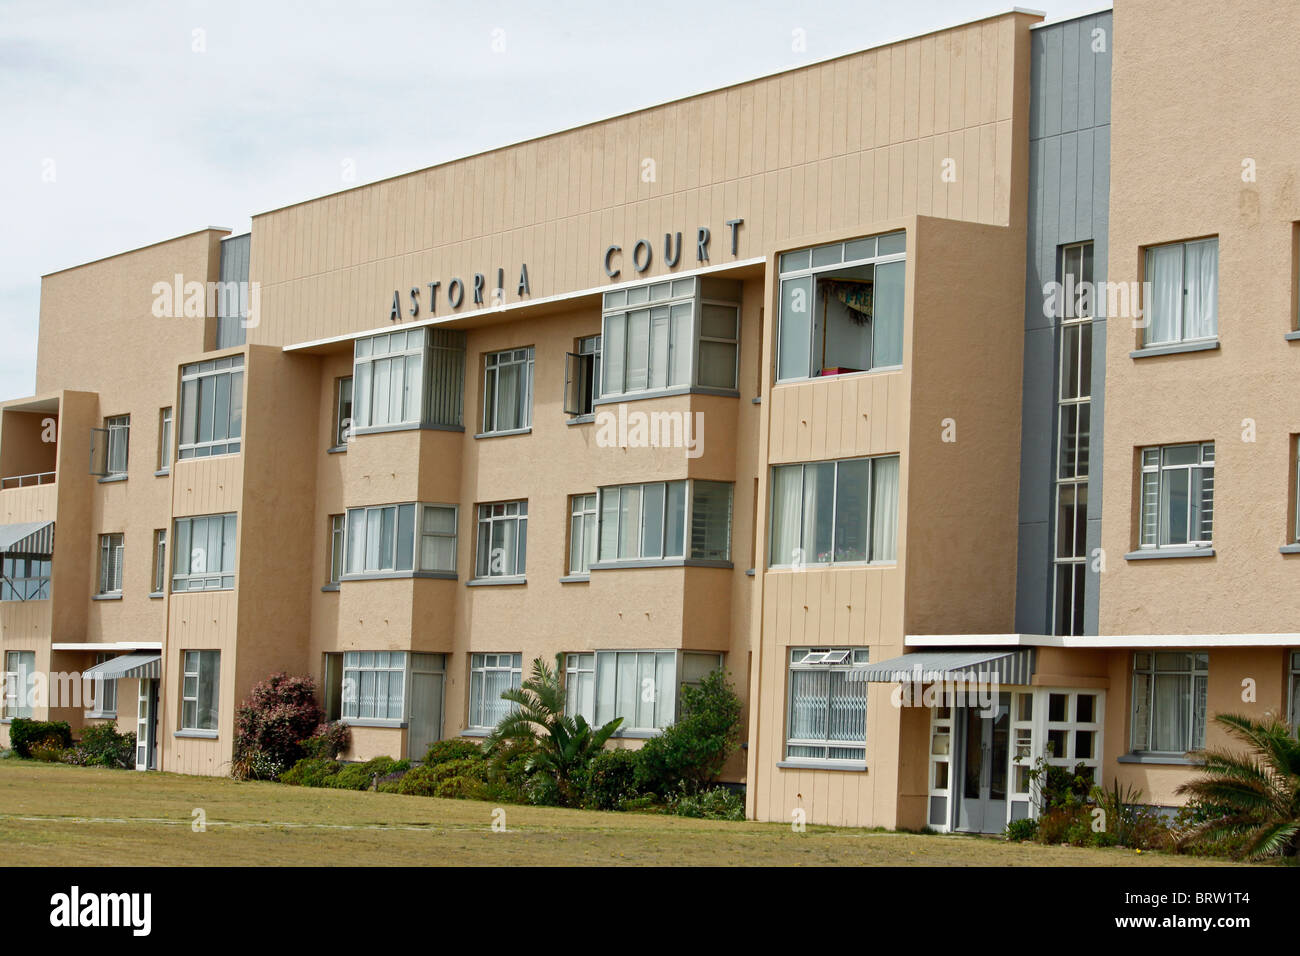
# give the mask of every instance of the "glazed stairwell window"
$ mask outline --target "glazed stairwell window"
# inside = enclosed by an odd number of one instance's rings
[[[730,483],[692,480],[601,487],[599,491],[598,559],[595,568],[624,566],[624,562],[647,563],[682,563],[687,560],[725,564],[729,562],[733,487]]]
[[[130,415],[105,417],[103,428],[92,428],[91,457],[91,474],[104,478],[123,478],[127,475],[130,424]]]
[[[1179,548],[1207,548],[1212,545],[1215,447],[1213,442],[1145,448],[1141,450],[1140,549]]]
[[[180,436],[178,457],[182,460],[238,453],[241,449],[244,371],[244,355],[235,355],[184,366],[181,371]]]
[[[524,431],[530,428],[532,422],[534,351],[532,347],[489,353],[484,356],[483,434],[506,434]]]
[[[455,429],[462,427],[465,354],[465,333],[461,331],[417,328],[362,338],[355,341],[350,413],[354,434],[424,426]]]
[[[1149,247],[1145,251],[1145,327],[1142,344],[1147,347],[1209,341],[1218,337],[1218,237]]]
[[[777,341],[777,383],[804,380],[821,376],[901,367],[903,358],[903,336],[905,261],[905,233],[899,232],[788,252],[780,256],[780,305]]]
[[[182,731],[216,732],[218,728],[219,706],[220,652],[213,650],[183,651],[183,676],[181,726]]]
[[[236,555],[236,515],[231,513],[176,519],[174,529],[172,592],[234,589]]]
[[[1204,748],[1207,711],[1208,653],[1172,652],[1136,652],[1133,657],[1131,744],[1133,751],[1141,753],[1180,755]]]
[[[788,717],[786,751],[786,760],[860,764],[865,762],[867,695],[866,668],[870,654],[866,648],[833,648],[801,647],[790,650],[788,681]]]
[[[880,457],[775,466],[772,483],[770,567],[799,567],[811,565],[857,564],[897,561],[899,456]]]
[[[526,564],[528,501],[512,501],[478,505],[477,542],[475,576],[479,579],[523,579]]]
[[[346,568],[343,579],[410,574],[452,575],[456,574],[457,507],[453,505],[402,503],[348,509],[345,534]]]

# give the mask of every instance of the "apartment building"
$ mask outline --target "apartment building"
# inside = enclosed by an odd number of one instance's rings
[[[1204,77],[1186,54],[1222,34],[1222,12],[1207,5],[1155,2],[1054,22],[1020,9],[260,214],[244,236],[212,228],[43,277],[36,395],[0,404],[0,644],[6,675],[0,743],[16,715],[115,724],[138,733],[137,768],[227,774],[239,702],[275,670],[312,674],[328,714],[352,726],[351,759],[420,755],[437,738],[486,736],[534,659],[562,657],[571,708],[595,722],[623,718],[615,745],[633,747],[674,721],[680,687],[723,667],[744,700],[744,746],[728,767],[755,819],[992,832],[1033,811],[1031,770],[1039,759],[1138,785],[1153,802],[1172,805],[1220,711],[1295,715],[1300,636],[1286,618],[1285,573],[1300,551],[1296,502],[1300,425],[1282,392],[1297,326],[1300,217],[1287,136],[1270,123],[1292,86],[1278,79],[1238,88],[1243,73],[1293,70],[1281,54]],[[1249,26],[1252,53],[1294,35],[1300,20],[1275,9]],[[105,689],[90,701],[54,695],[61,674],[93,674]],[[1136,306],[1076,290],[1148,283]]]

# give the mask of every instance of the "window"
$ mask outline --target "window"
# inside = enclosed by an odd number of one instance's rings
[[[185,651],[183,655],[183,676],[181,730],[186,731],[217,731],[218,725],[220,651],[213,650]]]
[[[905,233],[899,232],[789,252],[780,256],[780,286],[777,373],[777,382],[801,380],[813,377],[902,366],[905,259]]]
[[[346,533],[346,576],[408,572],[433,572],[456,573],[457,506],[405,503],[348,509]]]
[[[485,354],[483,433],[493,433],[515,431],[532,427],[534,349],[530,347]]]
[[[122,593],[123,556],[124,552],[124,537],[122,533],[100,534],[99,585],[98,593],[102,595]]]
[[[1204,748],[1208,675],[1208,654],[1183,652],[1136,652],[1133,659],[1132,748],[1138,752],[1182,754]]]
[[[462,331],[419,328],[394,332],[358,339],[355,344],[352,395],[353,434],[365,429],[381,430],[395,426],[420,424],[456,428],[462,425],[465,337]]]
[[[1039,707],[1046,705],[1044,762],[1049,765],[1064,768],[1090,778],[1095,783],[1100,782],[1101,752],[1101,739],[1103,724],[1102,695],[1096,692],[1082,691],[1051,690],[1040,692]],[[1018,781],[1022,776],[1027,777],[1032,767],[1027,763],[1016,767],[1017,791],[1029,792],[1027,785],[1022,791]],[[1029,696],[1017,694],[1023,701]]]
[[[604,303],[600,397],[608,397],[649,391],[696,386],[731,391],[737,388],[736,369],[738,348],[740,284],[731,280],[686,278],[662,281],[606,293]]]
[[[33,717],[33,685],[36,679],[35,651],[6,651],[5,656],[4,717],[8,719]]]
[[[525,572],[526,558],[528,501],[516,501],[478,505],[476,578],[523,576]]]
[[[1055,521],[1053,634],[1062,635],[1083,634],[1085,587],[1087,568],[1087,510],[1090,432],[1092,329],[1093,298],[1082,291],[1093,286],[1093,244],[1084,243],[1062,247],[1059,262],[1062,288],[1075,291],[1075,297],[1063,301],[1057,343],[1058,352],[1057,435],[1058,458],[1055,485]]]
[[[571,717],[582,715],[590,725],[595,722],[595,653],[570,653],[565,655],[565,674],[566,714]]]
[[[773,468],[770,563],[774,567],[895,561],[898,518],[899,456],[882,457],[778,466]]]
[[[33,549],[20,552],[8,551],[0,555],[0,601],[44,600],[49,598],[52,563],[52,535],[43,535],[25,547]]]
[[[786,759],[836,761],[865,761],[867,696],[866,669],[870,652],[864,648],[791,648],[789,671],[789,702]]]
[[[568,574],[572,576],[588,574],[592,563],[596,560],[597,533],[598,527],[597,494],[585,494],[570,496],[571,516],[569,539],[569,551]]]
[[[619,717],[624,719],[617,732],[647,733],[663,729],[674,721],[680,687],[698,686],[708,674],[722,667],[722,655],[717,653],[667,650],[636,650],[632,651],[604,651],[567,654],[565,659],[566,711],[570,716],[580,714],[591,724],[599,726]]]
[[[172,446],[173,438],[172,429],[173,411],[171,407],[161,408],[159,415],[159,442],[158,449],[157,470],[161,472],[168,471],[172,460]]]
[[[601,335],[578,339],[578,352],[566,354],[565,413],[575,416],[589,415],[593,413],[595,399],[599,397],[599,389],[601,369]]]
[[[640,561],[682,559],[687,545],[686,528],[690,529],[688,557],[692,560],[730,561],[732,484],[692,480],[603,487],[599,491],[600,524],[598,539],[598,559],[601,563],[628,560]]]
[[[1300,735],[1300,650],[1290,654],[1290,669],[1289,688],[1290,692],[1289,711],[1289,718],[1292,728],[1293,734]]]
[[[127,472],[130,423],[130,415],[105,417],[103,428],[92,429],[91,456],[91,474],[102,477],[124,477]]]
[[[1145,304],[1147,322],[1142,345],[1149,346],[1212,339],[1218,336],[1217,296],[1218,290],[1218,239],[1212,238],[1192,242],[1174,243],[1146,248],[1144,289],[1149,290]]]
[[[234,355],[182,367],[181,384],[179,458],[186,459],[238,453],[241,447],[244,371],[244,356]]]
[[[181,518],[175,521],[172,592],[233,589],[236,557],[236,514]]]
[[[117,680],[100,678],[94,680],[93,697],[94,707],[92,712],[97,714],[114,715],[116,710]],[[95,664],[99,665],[107,662],[117,656],[110,653],[96,653],[95,658]]]
[[[166,555],[166,529],[156,529],[154,532],[153,551],[152,594],[161,594],[165,592],[167,572]]]
[[[328,585],[335,585],[339,583],[344,572],[345,542],[345,515],[330,515],[330,552]]]
[[[340,377],[336,382],[335,404],[334,447],[344,447],[351,437],[353,423],[352,404],[353,376]]]
[[[402,721],[405,717],[405,692],[407,656],[405,652],[362,652],[345,652],[343,656],[342,717],[346,719]]]
[[[1209,547],[1212,542],[1214,483],[1214,442],[1146,448],[1141,453],[1141,504],[1140,547],[1145,548],[1176,547]]]
[[[511,711],[514,705],[501,699],[500,695],[504,690],[521,687],[522,669],[522,655],[518,653],[477,653],[471,655],[469,707],[468,727],[479,730],[492,729]]]

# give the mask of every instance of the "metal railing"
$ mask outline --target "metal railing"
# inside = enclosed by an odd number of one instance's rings
[[[55,483],[56,477],[56,472],[38,473],[0,478],[0,490],[12,488],[17,488]]]

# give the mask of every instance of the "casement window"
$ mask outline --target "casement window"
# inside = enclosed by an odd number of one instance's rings
[[[732,483],[682,480],[603,487],[599,489],[598,563],[625,561],[679,561],[685,556],[692,560],[729,562],[732,513]]]
[[[572,576],[587,575],[592,564],[596,559],[598,524],[597,494],[585,494],[570,496],[570,518],[568,574]]]
[[[1208,654],[1188,652],[1136,652],[1133,657],[1131,745],[1134,752],[1149,753],[1182,754],[1204,748],[1207,712]]]
[[[186,459],[238,453],[241,447],[244,380],[244,355],[234,355],[182,367],[181,383],[179,459]]]
[[[1090,432],[1092,332],[1093,297],[1083,291],[1093,288],[1093,243],[1081,243],[1062,247],[1060,255],[1060,282],[1068,294],[1062,299],[1063,310],[1058,319],[1057,465],[1055,483],[1053,634],[1076,635],[1083,633],[1085,588],[1087,569],[1087,514]]]
[[[477,730],[490,730],[515,707],[512,703],[501,699],[500,695],[504,690],[521,687],[522,675],[522,654],[518,653],[471,653],[468,727]]]
[[[1145,251],[1144,300],[1146,325],[1143,337],[1143,347],[1210,340],[1218,336],[1218,237],[1149,247]]]
[[[815,377],[902,366],[906,233],[899,232],[788,252],[780,256],[780,301],[777,337],[777,382],[796,381]]]
[[[174,526],[172,592],[233,589],[237,546],[236,540],[237,516],[232,513],[176,519]]]
[[[0,558],[0,601],[49,600],[52,563],[52,555],[40,553],[4,553]]]
[[[93,690],[95,707],[92,712],[97,715],[112,716],[116,714],[117,691],[117,679],[105,679],[101,677],[94,680]],[[116,654],[100,652],[95,654],[95,665],[103,664],[114,658]]]
[[[772,567],[800,567],[812,564],[848,564],[895,561],[897,556],[899,456],[880,457],[777,466],[773,468],[770,561]]]
[[[345,546],[345,515],[330,515],[330,529],[329,572],[327,583],[331,585],[338,585],[344,572]]]
[[[675,721],[679,691],[682,684],[697,686],[708,674],[722,667],[722,655],[717,653],[666,650],[621,650],[597,651],[594,655],[594,672],[590,672],[592,654],[567,655],[577,663],[578,703],[571,705],[592,724],[599,726],[617,718],[623,718],[616,734],[647,733],[662,730]],[[582,683],[589,672],[591,684]]]
[[[685,278],[649,283],[604,294],[600,398],[608,398],[669,389],[695,387],[733,393],[737,386],[740,284],[731,280]]]
[[[534,348],[530,347],[485,354],[484,359],[483,434],[512,432],[530,428],[532,423]]]
[[[870,652],[865,648],[800,647],[790,650],[788,677],[788,714],[786,758],[794,760],[842,761],[865,762],[867,698],[866,668]]]
[[[173,447],[173,411],[172,407],[161,408],[159,414],[159,431],[157,465],[157,472],[168,472],[172,461]]]
[[[595,653],[566,653],[565,658],[565,674],[564,678],[566,714],[571,717],[582,715],[590,725],[595,722]]]
[[[219,705],[220,650],[188,650],[183,652],[183,671],[181,731],[216,731],[218,727]]]
[[[422,424],[436,427],[459,428],[463,423],[463,397],[466,336],[463,331],[420,328],[393,332],[357,339],[354,348],[354,370],[351,389],[353,434]]]
[[[5,719],[29,718],[33,716],[33,696],[31,692],[36,679],[35,651],[7,651],[5,655],[4,714]]]
[[[476,577],[481,579],[495,577],[515,577],[524,575],[526,564],[528,501],[513,501],[478,505],[477,530]]]
[[[353,422],[353,376],[347,376],[336,379],[335,394],[334,447],[345,447],[351,437]]]
[[[90,474],[101,477],[123,477],[127,474],[130,424],[130,415],[105,417],[103,427],[92,429]]]
[[[167,568],[166,557],[166,529],[155,529],[153,539],[153,555],[151,589],[151,594],[163,594],[166,589]]]
[[[344,577],[375,574],[411,572],[456,573],[457,506],[403,503],[348,509],[346,528],[346,568]]]
[[[601,335],[579,338],[577,353],[566,353],[565,413],[574,416],[589,415],[593,413],[595,400],[599,397],[601,366]]]
[[[405,715],[406,652],[344,652],[343,659],[342,719],[381,720],[401,721]]]
[[[1208,547],[1212,544],[1215,446],[1213,442],[1143,448],[1141,454],[1141,503],[1140,548],[1187,547]]]
[[[1295,472],[1294,482],[1292,490],[1293,494],[1293,525],[1291,531],[1291,543],[1300,544],[1300,436],[1292,435],[1291,440],[1292,459]]]
[[[124,544],[124,535],[120,533],[100,534],[99,563],[99,581],[98,594],[105,595],[122,593]]]
[[[1289,695],[1289,720],[1291,724],[1293,735],[1300,735],[1300,651],[1296,651],[1290,654]]]

